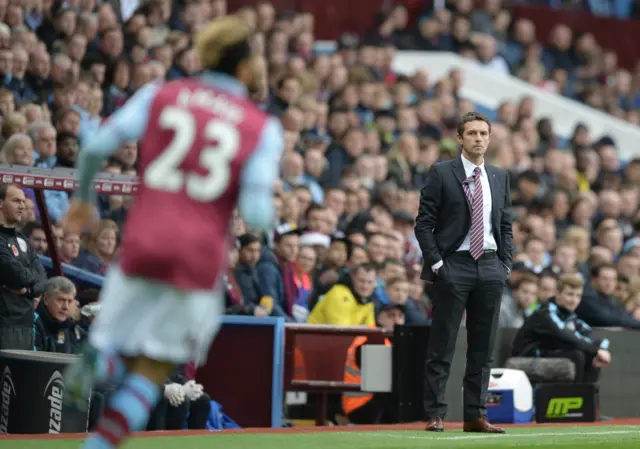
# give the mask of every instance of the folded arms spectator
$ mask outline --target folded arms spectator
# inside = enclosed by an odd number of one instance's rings
[[[25,208],[25,196],[23,191],[18,187],[12,184],[0,184],[0,191],[0,349],[16,349],[29,350],[33,349],[34,299],[40,296],[43,292],[46,274],[35,251],[31,248],[26,237],[16,229],[16,225],[21,221]]]

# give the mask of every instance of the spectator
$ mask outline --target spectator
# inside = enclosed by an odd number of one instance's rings
[[[261,245],[260,238],[253,234],[246,233],[238,237],[238,262],[233,270],[233,275],[240,291],[241,295],[233,295],[227,294],[227,314],[234,314],[264,316],[268,316],[271,311],[272,298],[265,298],[264,303],[265,307],[260,306],[263,296],[257,273],[256,266],[260,259],[261,249]]]
[[[33,146],[30,138],[24,134],[19,133],[15,133],[6,140],[2,148],[2,159],[4,163],[25,166],[32,166],[33,162]]]
[[[56,146],[57,144],[57,167],[74,168],[76,164],[76,160],[78,151],[78,139],[76,134],[66,131],[62,131],[57,134]]]
[[[56,130],[51,123],[44,121],[32,123],[29,127],[29,134],[33,142],[35,166],[43,168],[54,168],[57,164]],[[44,193],[48,212],[53,221],[56,222],[62,218],[68,209],[69,205],[68,196],[66,192],[53,190],[45,190]]]
[[[102,220],[89,231],[86,237],[87,244],[86,249],[82,249],[77,258],[73,261],[73,265],[77,267],[98,275],[104,275],[108,265],[115,253],[117,241],[117,234],[118,228],[114,221],[108,220]]]
[[[405,317],[405,322],[408,324],[426,324],[426,318],[419,308],[415,300],[410,297],[410,285],[409,280],[403,275],[395,277],[390,277],[385,283],[385,288],[384,292],[388,302],[385,304],[400,305],[403,310]],[[385,303],[381,303],[380,306],[384,307]]]
[[[576,310],[578,317],[583,320],[589,325],[595,327],[623,327],[631,329],[640,329],[640,321],[636,319],[626,311],[624,307],[613,294],[615,294],[618,275],[614,266],[610,264],[604,264],[593,268],[591,273],[592,285],[587,287],[584,292],[583,296]]]
[[[273,303],[272,310],[272,315],[285,317],[286,321],[293,321],[293,308],[295,301],[296,290],[294,272],[294,263],[297,259],[299,251],[300,232],[296,227],[286,224],[279,226],[276,230],[276,239],[274,252],[265,247],[257,266],[258,278],[263,290],[263,295],[272,298]]]
[[[78,257],[80,253],[80,236],[76,234],[66,233],[63,237],[59,255],[61,261],[68,264],[72,264]]]
[[[557,296],[551,299],[532,314],[526,321],[515,337],[512,356],[525,357],[544,357],[567,358],[574,363],[576,372],[574,383],[597,383],[600,368],[608,365],[611,361],[611,355],[608,349],[610,343],[607,339],[597,340],[591,339],[591,328],[574,313],[580,302],[584,283],[577,275],[564,275],[559,279]]]
[[[85,332],[76,322],[72,316],[73,311],[78,309],[75,284],[63,277],[53,277],[46,281],[42,298],[36,310],[34,324],[34,350],[39,351],[74,354],[79,352],[79,346],[86,336]]]
[[[21,221],[25,208],[25,197],[23,191],[14,184],[0,184],[0,319],[0,349],[16,349],[29,350],[33,349],[33,343],[34,299],[40,297],[43,291],[46,278],[45,272],[34,249],[30,247],[26,237],[16,229],[16,225]]]
[[[539,277],[538,290],[538,302],[542,304],[548,301],[548,299],[557,295],[557,277],[552,271],[544,270]],[[578,274],[581,278],[583,277],[579,274]]]
[[[29,244],[34,251],[38,254],[47,255],[48,245],[45,232],[43,227],[41,223],[35,222],[29,222],[22,230],[23,234],[28,238]]]
[[[316,266],[318,258],[316,252],[312,246],[301,246],[295,271],[296,293],[295,303],[293,307],[293,314],[296,321],[303,323],[307,321],[309,310],[309,300],[313,287],[311,275]]]
[[[375,287],[376,270],[371,264],[357,266],[348,276],[343,277],[338,283],[331,288],[315,306],[308,318],[308,324],[320,324],[362,326],[375,326],[374,306],[372,299]]]
[[[328,252],[324,263],[315,268],[315,277],[313,281],[313,291],[308,304],[309,310],[312,310],[319,298],[327,292],[346,272],[346,266],[350,248],[349,244],[343,232],[337,232],[332,235]]]
[[[499,327],[516,328],[520,328],[523,324],[526,318],[537,308],[538,304],[537,300],[539,296],[539,281],[536,276],[528,275],[518,281],[515,288],[512,293],[503,295],[499,319]]]
[[[45,283],[41,301],[37,305],[32,328],[34,339],[33,350],[38,351],[68,354],[77,354],[87,334],[88,327],[82,325],[80,321],[94,319],[84,316],[80,317],[79,304],[76,298],[76,287],[70,280],[64,277],[59,276],[48,279]],[[100,415],[104,402],[104,389],[94,389],[91,394],[88,424],[88,429],[93,429]]]

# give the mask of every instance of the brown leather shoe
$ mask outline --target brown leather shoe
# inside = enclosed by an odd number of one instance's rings
[[[486,417],[482,417],[475,420],[469,421],[465,421],[463,425],[463,431],[466,432],[491,433],[494,434],[502,434],[506,432],[503,428],[497,427],[489,423]]]
[[[430,418],[427,422],[426,431],[435,432],[442,432],[444,431],[444,427],[443,422],[441,418]]]

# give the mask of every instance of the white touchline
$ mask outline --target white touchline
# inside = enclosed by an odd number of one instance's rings
[[[541,437],[552,436],[556,437],[575,436],[604,435],[640,434],[640,429],[638,430],[617,430],[605,431],[583,432],[560,432],[554,433],[548,432],[542,433],[520,434],[481,434],[471,435],[449,436],[443,436],[435,435],[431,436],[409,435],[403,435],[399,433],[363,432],[340,432],[346,435],[352,435],[387,438],[404,439],[433,440],[458,440],[475,439],[498,438],[520,438]]]

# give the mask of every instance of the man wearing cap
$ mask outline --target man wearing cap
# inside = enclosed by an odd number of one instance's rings
[[[257,266],[257,271],[264,302],[259,303],[263,308],[272,308],[272,316],[283,316],[287,322],[293,322],[293,308],[295,301],[296,287],[294,273],[294,264],[297,259],[300,246],[300,230],[296,227],[289,224],[284,224],[277,227],[275,233],[275,247],[273,251],[265,247]],[[273,304],[269,304],[265,297],[272,298]]]
[[[368,424],[387,423],[391,422],[388,412],[391,408],[387,403],[390,395],[383,393],[347,392],[343,394],[342,401],[343,411],[351,423],[358,424]],[[361,383],[361,358],[362,346],[369,343],[369,339],[364,336],[357,336],[347,351],[345,363],[344,382],[349,383]],[[404,305],[390,303],[383,305],[378,309],[377,318],[377,325],[386,331],[393,332],[395,325],[401,325],[405,324]],[[384,345],[391,346],[390,341],[385,338]]]

